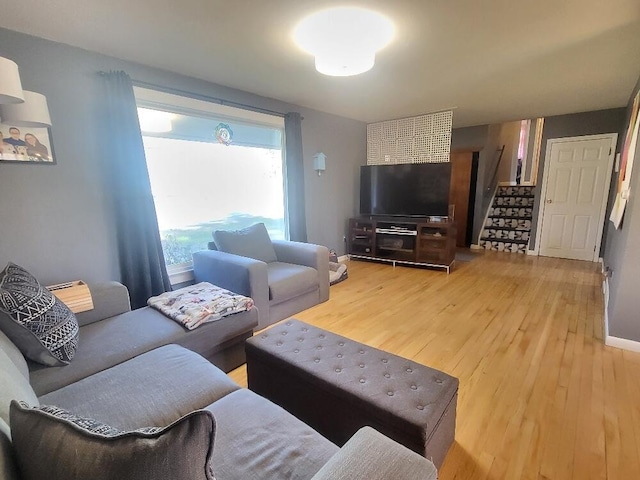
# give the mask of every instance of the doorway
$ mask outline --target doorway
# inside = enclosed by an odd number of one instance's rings
[[[457,230],[456,239],[456,247],[470,247],[472,240],[472,236],[474,216],[479,154],[476,150],[452,150],[450,155],[451,173],[449,204],[455,206],[454,215],[454,221]]]
[[[540,201],[540,211],[538,224],[539,254],[544,256],[593,261],[598,260],[614,158],[617,134],[610,134],[552,139],[547,142],[546,159]]]

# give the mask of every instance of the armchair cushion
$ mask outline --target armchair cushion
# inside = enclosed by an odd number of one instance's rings
[[[229,253],[259,260],[268,263],[273,262],[277,260],[276,253],[264,223],[259,223],[243,229],[235,231],[230,231],[218,230],[213,233],[213,238],[218,250]]]
[[[317,270],[313,268],[305,266],[279,262],[267,263],[267,271],[269,291],[269,299],[272,304],[277,304],[288,300],[318,288],[319,279]]]
[[[307,266],[316,269],[318,273],[319,302],[323,302],[329,299],[329,250],[324,246],[298,242],[274,240],[273,243],[279,262],[290,263]]]

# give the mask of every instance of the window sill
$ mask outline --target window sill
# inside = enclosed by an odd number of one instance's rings
[[[195,278],[193,271],[193,267],[191,263],[184,264],[174,265],[167,268],[168,275],[172,286],[178,284],[189,282],[193,282]]]

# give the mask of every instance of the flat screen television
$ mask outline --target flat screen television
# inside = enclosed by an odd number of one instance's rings
[[[361,166],[360,177],[360,214],[365,215],[396,216],[448,216],[451,163],[445,163],[434,163]]]

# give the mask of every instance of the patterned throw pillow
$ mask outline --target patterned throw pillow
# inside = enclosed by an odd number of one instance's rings
[[[34,408],[40,411],[49,414],[54,417],[72,424],[89,433],[94,433],[104,437],[116,437],[125,433],[120,430],[93,419],[76,415],[64,409],[54,406],[44,405]],[[154,434],[162,429],[159,427],[147,427],[134,430],[131,432]],[[26,402],[20,401],[19,406],[26,410],[32,409]]]
[[[20,266],[9,263],[0,274],[0,328],[22,352],[29,359],[48,366],[59,366],[68,364],[73,357],[77,348],[79,327],[75,315],[59,300],[30,274]]]
[[[78,480],[82,479],[103,480],[173,480],[178,479],[201,480],[215,480],[211,465],[215,424],[213,414],[205,409],[191,412],[164,428],[152,427],[124,432],[95,420],[76,416],[63,409],[50,406],[31,408],[25,403],[12,401],[10,409],[12,441],[22,480]]]

